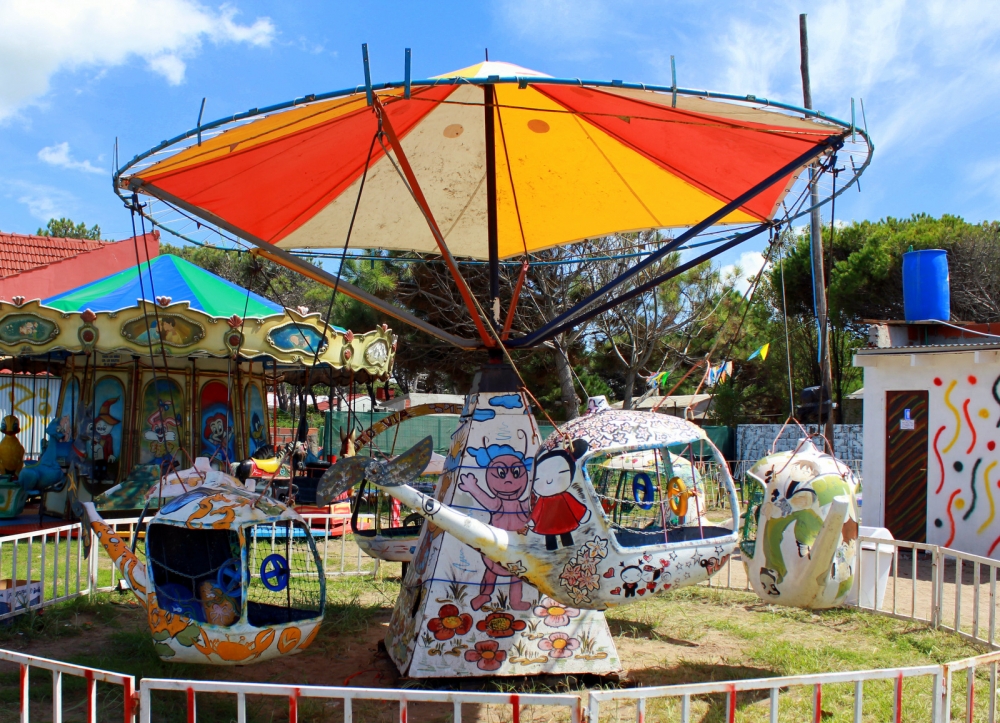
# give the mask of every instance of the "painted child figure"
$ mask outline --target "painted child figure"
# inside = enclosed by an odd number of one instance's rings
[[[486,468],[485,480],[489,491],[484,490],[478,485],[475,474],[467,473],[460,475],[459,489],[471,495],[490,515],[490,524],[503,530],[514,531],[523,529],[528,522],[529,510],[528,500],[524,499],[528,486],[528,474],[532,460],[508,445],[489,444],[481,448],[468,448],[468,453],[474,457],[479,465]],[[473,610],[480,610],[492,598],[498,578],[510,579],[509,602],[511,609],[522,611],[530,609],[532,604],[522,599],[522,582],[499,563],[492,561],[484,555],[482,559],[486,567],[482,580],[479,594],[470,603]]]
[[[574,545],[572,532],[589,519],[591,511],[569,491],[575,475],[576,461],[587,451],[586,443],[578,439],[574,444],[574,454],[561,449],[554,449],[539,455],[535,460],[531,499],[531,511],[527,528],[545,537],[547,551],[557,550],[559,541],[566,548]]]

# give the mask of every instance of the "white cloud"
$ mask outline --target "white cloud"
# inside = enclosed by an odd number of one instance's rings
[[[884,151],[900,144],[925,143],[954,133],[962,125],[973,124],[987,113],[1000,86],[1000,48],[995,40],[1000,31],[1000,14],[991,0],[931,0],[913,4],[900,0],[820,0],[809,7],[810,75],[815,106],[838,117],[849,118],[850,97],[865,98],[868,124],[877,147]],[[714,46],[721,63],[714,74],[714,88],[737,93],[753,93],[799,104],[802,98],[799,70],[798,17],[801,5],[787,1],[767,5],[765,11],[741,14],[729,21]]]
[[[736,291],[745,296],[749,292],[751,285],[757,276],[765,262],[765,256],[757,251],[747,251],[742,253],[735,263],[722,266],[720,270],[724,283],[731,284]]]
[[[195,55],[205,40],[215,43],[233,42],[259,46],[268,46],[276,33],[270,18],[261,17],[246,25],[236,22],[236,10],[226,5],[215,11],[192,0],[118,0],[113,3],[102,0],[5,0],[0,7],[0,121],[48,92],[51,78],[59,71],[86,68],[101,70],[126,63],[133,57],[144,59],[149,69],[163,76],[171,85],[183,82],[186,67],[183,59]]]
[[[65,142],[43,148],[37,154],[40,160],[50,165],[73,170],[77,170],[89,173],[101,174],[105,172],[101,169],[91,164],[89,160],[79,161],[73,159],[70,152],[69,142]]]
[[[17,202],[26,206],[30,214],[39,221],[46,222],[50,219],[68,216],[77,204],[77,199],[73,194],[58,188],[21,181],[8,181],[2,183],[6,196],[15,198]]]

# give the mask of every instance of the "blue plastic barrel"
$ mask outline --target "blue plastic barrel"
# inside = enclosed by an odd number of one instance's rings
[[[943,250],[932,249],[903,253],[903,279],[904,313],[906,322],[934,320],[950,321],[950,291],[947,252]]]

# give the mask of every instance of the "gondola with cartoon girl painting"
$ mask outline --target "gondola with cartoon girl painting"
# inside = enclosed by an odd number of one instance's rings
[[[499,524],[494,512],[489,524],[444,504],[407,485],[385,477],[374,459],[352,479],[343,475],[341,487],[364,478],[482,554],[489,563],[487,577],[503,575],[525,580],[549,597],[582,609],[601,610],[638,600],[650,594],[705,581],[721,567],[736,548],[739,510],[733,483],[721,455],[699,427],[685,420],[664,415],[603,409],[569,422],[543,442],[533,460],[522,460],[500,448],[478,460],[479,447],[466,450],[485,466],[489,494],[470,479],[459,482],[485,509],[501,512],[508,504],[511,520]],[[678,491],[667,450],[688,447],[696,442],[709,449],[719,464],[720,482],[728,494],[732,520],[727,525],[675,524],[668,512],[667,490]],[[611,458],[653,449],[659,466],[657,497],[650,500],[648,517],[611,517],[604,508],[609,498],[598,491],[592,479]],[[527,506],[518,501],[528,485],[513,474],[532,470]],[[612,504],[643,508],[630,498],[611,499]],[[516,528],[512,520],[525,522]]]

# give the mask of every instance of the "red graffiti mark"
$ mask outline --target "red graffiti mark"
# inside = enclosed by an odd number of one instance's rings
[[[998,544],[1000,544],[1000,537],[998,537],[992,544],[988,551],[987,556],[987,557],[991,557],[994,551]]]
[[[938,449],[938,441],[942,433],[945,431],[946,427],[942,426],[935,434],[932,447],[940,468],[941,477],[939,485],[934,494],[939,494],[943,487],[945,479],[945,471],[942,457]]]
[[[987,443],[987,447],[989,451],[994,451],[996,447],[996,442],[991,440]]]
[[[966,453],[970,454],[975,446],[977,438],[977,434],[968,410],[971,399],[967,399],[963,404],[963,413],[972,433],[972,441]]]
[[[933,381],[933,383],[937,386],[941,386],[943,383],[941,379],[942,378],[936,377]]]
[[[962,490],[958,489],[951,494],[946,509],[951,530],[950,535],[944,547],[949,547],[953,541],[956,533],[955,522],[951,509],[953,501],[960,492]]]
[[[969,383],[973,385],[977,384],[977,379],[974,375],[970,375],[968,378]]]

